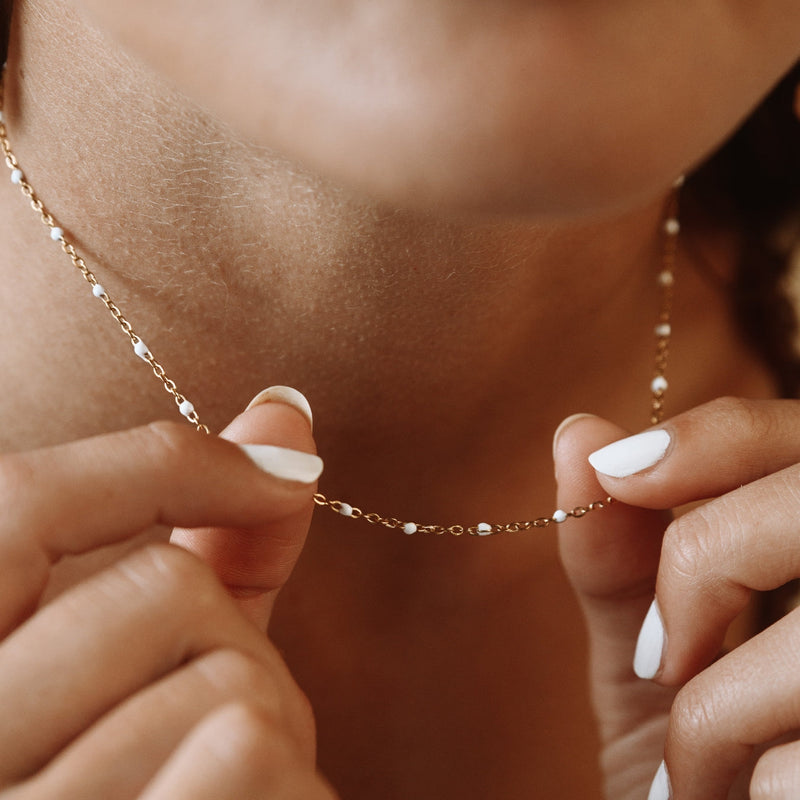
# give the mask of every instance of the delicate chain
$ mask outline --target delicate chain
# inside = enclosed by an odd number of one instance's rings
[[[680,223],[678,218],[679,192],[684,180],[682,176],[675,183],[668,202],[661,234],[663,241],[661,268],[658,274],[658,283],[661,288],[661,300],[657,323],[654,330],[656,341],[654,372],[650,387],[651,393],[651,407],[650,424],[655,425],[663,420],[664,398],[669,385],[665,376],[672,330],[671,325],[674,279]],[[469,526],[459,525],[419,524],[364,511],[340,500],[330,500],[320,492],[313,497],[316,504],[328,508],[344,516],[412,534],[419,532],[436,534],[485,536],[503,533],[515,533],[562,523],[570,518],[581,518],[590,512],[606,508],[615,501],[610,496],[585,506],[579,506],[567,511],[558,508],[552,515],[533,520],[505,523],[481,523]]]
[[[658,282],[661,288],[661,301],[655,333],[657,342],[655,357],[655,374],[651,384],[651,408],[650,425],[657,425],[663,418],[663,401],[668,385],[665,375],[672,332],[671,320],[674,290],[674,273],[676,264],[680,226],[678,211],[679,193],[685,179],[681,176],[675,183],[669,198],[661,235],[663,239],[662,261],[661,270],[658,275]]]
[[[201,433],[209,434],[209,428],[201,422],[193,404],[181,393],[162,365],[152,353],[77,251],[63,228],[45,206],[27,179],[10,146],[2,112],[4,97],[4,82],[0,78],[0,146],[11,175],[11,182],[19,188],[48,230],[51,238],[57,244],[90,286],[94,296],[102,302],[130,341],[136,355],[146,362],[176,404],[180,413]],[[578,519],[593,511],[604,509],[615,501],[609,497],[566,511],[559,509],[551,515],[530,520],[505,523],[481,523],[470,525],[421,524],[362,510],[343,501],[331,499],[317,492],[313,499],[318,506],[325,507],[343,516],[411,534],[422,533],[458,536],[467,535],[484,537],[504,533],[513,533],[544,528],[573,518]],[[664,240],[662,261],[658,279],[661,290],[661,303],[655,332],[656,346],[654,376],[651,383],[651,424],[658,424],[663,418],[664,397],[669,385],[665,377],[671,336],[671,320],[675,266],[680,225],[678,218],[678,196],[684,178],[678,178],[669,199],[662,234]]]
[[[557,510],[552,515],[530,520],[505,523],[480,523],[468,526],[462,525],[419,524],[400,520],[393,517],[384,517],[376,513],[367,513],[358,508],[338,500],[330,500],[321,493],[316,493],[313,500],[317,505],[325,507],[352,519],[360,519],[368,523],[402,531],[407,534],[426,533],[437,535],[447,534],[458,537],[463,535],[478,536],[488,536],[504,533],[515,533],[536,529],[546,528],[552,524],[564,522],[568,518],[581,518],[590,512],[603,509],[614,502],[610,496],[584,506],[578,506],[569,511]]]
[[[11,172],[11,182],[19,187],[23,195],[29,200],[31,207],[39,216],[42,223],[48,227],[51,239],[60,245],[62,250],[91,287],[93,295],[102,301],[121,329],[129,339],[136,355],[148,363],[166,391],[172,396],[181,413],[201,432],[209,433],[208,427],[201,422],[193,406],[179,391],[173,380],[169,378],[163,366],[153,355],[92,271],[75,249],[54,217],[47,209],[25,176],[10,146],[2,113],[4,101],[4,80],[0,85],[0,141],[6,164]]]

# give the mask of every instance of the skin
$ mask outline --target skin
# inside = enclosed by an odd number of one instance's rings
[[[796,678],[790,664],[797,637],[796,611],[719,659],[726,631],[754,592],[775,589],[798,576],[797,559],[790,544],[793,529],[790,500],[797,474],[797,455],[790,430],[797,412],[796,401],[745,401],[726,397],[684,413],[663,424],[672,439],[666,455],[654,467],[622,479],[596,474],[583,463],[582,454],[619,436],[613,425],[591,417],[575,420],[560,431],[554,446],[560,495],[567,503],[571,494],[598,480],[600,487],[631,507],[615,508],[597,529],[566,532],[560,537],[563,558],[589,621],[594,655],[592,673],[601,720],[605,712],[612,712],[608,700],[624,704],[625,696],[670,711],[665,751],[674,798],[791,798],[797,791],[797,744],[769,748],[763,755],[759,747],[793,733],[799,721],[793,704],[785,701],[794,693]],[[643,688],[617,678],[618,688],[608,691],[619,669],[614,657],[620,643],[634,635],[655,592],[666,629],[666,646],[653,688]],[[624,788],[637,766],[627,761],[630,735],[624,714],[605,713],[606,757],[616,768],[610,771],[609,796],[634,797]],[[664,529],[665,510],[712,496],[720,497],[681,516]],[[729,795],[729,787],[755,764],[748,792],[745,780]],[[720,469],[709,472],[704,465],[710,460]],[[628,569],[620,569],[620,560],[626,557]]]
[[[319,1],[298,7],[295,2],[239,2],[219,14],[214,2],[126,3],[85,0],[80,4],[131,49],[254,141],[270,145],[338,179],[399,203],[482,213],[596,213],[599,208],[624,206],[654,194],[719,143],[796,57],[800,14],[792,0],[750,2],[652,3],[616,2],[612,12],[605,3],[503,0],[494,3],[404,0],[373,5]],[[181,41],[181,58],[173,58],[174,42]]]
[[[646,421],[662,205],[673,176],[719,141],[794,60],[800,12],[792,5],[702,3],[677,11],[665,4],[425,5],[398,2],[367,8],[237,5],[222,15],[203,6],[51,2],[19,3],[10,55],[6,115],[15,150],[34,184],[214,429],[221,429],[267,383],[298,385],[314,402],[315,436],[294,409],[272,404],[237,417],[225,436],[322,452],[326,493],[420,520],[527,519],[553,510],[549,437],[565,413],[588,408],[621,424],[590,420],[562,429],[556,448],[559,505],[571,506],[603,494],[585,454]],[[85,796],[89,779],[101,795],[120,797],[331,797],[314,766],[307,706],[277,652],[315,709],[320,767],[342,797],[495,796],[599,797],[603,781],[613,798],[643,797],[664,749],[677,791],[688,797],[709,753],[739,764],[729,744],[743,735],[722,712],[682,750],[678,732],[694,704],[681,701],[668,721],[674,686],[700,674],[679,697],[716,697],[728,680],[708,665],[701,632],[668,656],[660,687],[634,680],[630,665],[636,634],[657,586],[670,634],[693,609],[673,607],[658,566],[667,506],[703,497],[707,455],[723,430],[714,461],[733,465],[717,488],[723,493],[758,477],[735,467],[758,462],[767,478],[785,466],[786,448],[750,431],[734,403],[701,409],[696,435],[675,438],[690,458],[664,496],[613,486],[614,495],[630,502],[543,536],[470,541],[411,540],[317,513],[306,546],[311,487],[277,487],[222,442],[162,428],[142,432],[133,427],[175,412],[87,293],[9,184],[0,188],[1,369],[20,380],[0,398],[5,451],[41,450],[0,461],[15,513],[0,532],[6,568],[50,555],[97,550],[33,573],[4,610],[17,629],[0,644],[0,677],[13,719],[31,719],[24,742],[9,736],[8,797]],[[770,397],[770,379],[739,341],[721,289],[702,277],[709,262],[725,269],[729,242],[710,242],[683,237],[669,398],[671,412],[686,411],[723,393]],[[719,524],[706,532],[715,569],[735,571],[735,558],[758,551],[758,518],[729,496],[720,500]],[[761,680],[735,690],[757,699],[780,669],[781,636],[734,651],[745,665],[764,665]],[[793,423],[794,406],[767,402],[750,410],[749,419]],[[773,749],[754,786],[784,779],[790,759]],[[23,690],[52,682],[31,677],[28,652],[64,680],[45,694]],[[167,536],[150,521],[182,526],[176,548],[140,549]],[[707,797],[726,792],[733,767],[707,776]],[[792,505],[782,477],[753,490]],[[134,663],[111,636],[139,640],[148,642]],[[490,52],[495,71],[477,70],[464,50]],[[86,647],[70,649],[69,623],[78,613]],[[25,461],[39,488],[17,497]],[[52,730],[53,708],[64,706],[72,727]],[[734,553],[726,533],[733,518],[743,533]],[[93,688],[70,702],[89,669]],[[43,468],[71,478],[62,492]],[[773,735],[748,719],[745,735]],[[592,647],[591,683],[585,681],[586,646]],[[670,89],[653,103],[652,84]],[[590,766],[599,752],[605,775]]]
[[[5,564],[14,565],[5,584],[0,624],[5,640],[2,650],[3,700],[22,726],[9,722],[1,732],[7,752],[0,775],[5,797],[43,797],[53,793],[162,798],[193,791],[200,797],[242,797],[258,784],[279,797],[284,782],[299,796],[326,798],[333,796],[313,771],[315,747],[312,712],[278,654],[253,621],[265,625],[274,596],[288,572],[302,540],[296,534],[308,527],[310,487],[262,475],[239,450],[215,437],[202,439],[183,427],[164,423],[71,446],[8,456],[3,460],[2,489],[16,513],[7,521],[0,546]],[[32,616],[54,564],[67,554],[77,554],[124,540],[154,523],[170,526],[216,525],[219,536],[246,531],[273,569],[260,582],[257,604],[249,594],[243,614],[207,566],[180,548],[155,545],[139,550]],[[275,443],[313,450],[308,423],[287,407],[263,407],[236,421],[238,431],[253,425]],[[90,507],[99,495],[109,504],[75,515],[75,504]],[[144,738],[132,732],[142,725],[158,728],[158,736]],[[32,683],[47,687],[47,700],[25,689]],[[46,639],[49,659],[40,659],[39,644]],[[149,646],[133,650],[125,645],[145,639]],[[95,652],[91,661],[84,658],[87,647]]]

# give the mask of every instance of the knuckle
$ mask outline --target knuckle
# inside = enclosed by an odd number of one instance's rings
[[[197,666],[206,680],[225,698],[230,702],[244,701],[259,713],[261,719],[284,725],[286,730],[298,744],[303,752],[313,753],[316,731],[315,717],[309,700],[293,681],[288,683],[280,678],[276,668],[265,665],[241,651],[231,648],[220,648],[198,660]]]
[[[669,727],[669,738],[672,744],[677,746],[681,751],[690,753],[701,752],[707,747],[710,737],[716,729],[718,713],[714,694],[705,687],[700,686],[700,682],[695,680],[688,683],[679,691],[673,704]]]
[[[749,589],[729,578],[732,563],[738,558],[743,548],[741,544],[741,525],[735,527],[731,525],[730,510],[726,511],[717,503],[711,502],[679,517],[671,523],[665,534],[662,549],[661,577],[674,585],[698,592],[718,606],[735,610],[745,604],[749,596]]]
[[[289,738],[280,726],[264,715],[259,708],[251,702],[239,700],[225,705],[214,714],[209,724],[216,747],[223,749],[217,753],[239,772],[258,773],[295,760],[294,749]]]
[[[799,776],[795,758],[789,759],[788,766],[782,759],[781,747],[767,751],[759,758],[753,771],[750,782],[749,793],[751,800],[770,800],[776,797],[792,796],[792,786],[786,783],[793,784],[796,788],[796,781]]]
[[[306,756],[292,735],[282,726],[263,714],[251,703],[239,701],[224,706],[213,714],[211,723],[205,733],[211,734],[209,744],[214,749],[217,760],[226,764],[227,768],[238,776],[247,776],[271,797],[281,795],[301,796],[308,799],[331,800],[334,796],[329,788],[317,777],[314,758]]]
[[[164,465],[168,467],[176,463],[182,463],[197,440],[196,432],[187,426],[177,422],[158,420],[134,431],[133,435],[139,436],[141,440],[141,445],[146,452],[151,463]]]
[[[776,419],[770,411],[771,405],[737,397],[726,396],[712,401],[706,406],[713,418],[734,434],[736,438],[741,438],[743,433],[749,438],[757,439],[770,436],[776,423]]]
[[[743,398],[732,396],[724,396],[715,399],[706,404],[705,409],[710,412],[712,416],[738,428],[743,424],[755,424],[758,417],[752,402]]]
[[[116,568],[131,582],[147,596],[170,608],[172,612],[191,609],[196,615],[207,615],[218,605],[221,592],[210,568],[196,557],[179,547],[162,543],[151,543],[135,551],[116,564]],[[191,596],[191,604],[185,601]]]
[[[668,527],[665,533],[662,548],[662,569],[668,577],[690,582],[694,582],[702,575],[710,557],[712,532],[708,519],[702,513],[690,512],[674,520]]]
[[[196,456],[198,439],[197,432],[189,426],[176,422],[168,422],[164,420],[158,420],[126,433],[135,448],[139,450],[146,462],[166,472],[172,472],[184,468],[188,460]]]
[[[773,800],[773,798],[781,796],[783,788],[782,783],[771,773],[760,770],[757,766],[750,783],[749,796],[752,800]]]
[[[197,662],[197,667],[210,683],[231,697],[252,698],[267,701],[267,705],[278,706],[274,699],[277,694],[276,682],[268,669],[247,654],[232,648],[221,648],[204,656]]]

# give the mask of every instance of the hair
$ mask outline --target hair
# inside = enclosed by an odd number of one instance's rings
[[[746,343],[755,351],[774,376],[776,387],[781,396],[795,399],[800,393],[800,358],[798,354],[798,299],[792,299],[788,285],[793,265],[800,253],[800,121],[797,108],[800,83],[800,65],[799,61],[724,144],[689,176],[682,194],[683,218],[688,230],[696,230],[701,237],[708,228],[736,233],[737,257],[727,289],[734,314]],[[797,605],[800,594],[800,581],[795,580],[778,589],[759,595],[754,605],[755,623],[763,630]]]
[[[8,34],[10,24],[13,0],[0,0],[0,62],[5,63],[7,54]]]
[[[800,250],[800,121],[796,113],[796,95],[800,81],[800,61],[785,76],[725,144],[689,176],[683,193],[684,217],[688,230],[719,229],[735,233],[737,258],[728,288],[734,313],[746,342],[754,349],[774,375],[779,393],[785,397],[797,397],[800,390],[800,361],[797,350],[797,304],[791,300],[787,285],[793,261]]]

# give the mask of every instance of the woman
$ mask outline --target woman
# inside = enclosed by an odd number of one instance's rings
[[[689,218],[672,223],[676,176],[694,169],[750,112],[800,56],[797,3],[538,3],[246,4],[217,5],[17,0],[11,23],[4,117],[14,162],[1,199],[2,367],[13,389],[3,394],[4,428],[0,677],[2,781],[7,797],[222,798],[520,797],[704,798],[796,796],[800,782],[795,744],[769,745],[798,727],[793,660],[799,621],[792,614],[712,664],[750,589],[771,590],[800,574],[794,538],[798,406],[774,398],[793,383],[791,355],[747,342],[727,287],[756,235],[731,227],[737,211],[700,190],[718,181],[690,178],[683,202]],[[150,365],[161,358],[185,414],[247,450],[164,419],[177,414],[149,369],[131,358],[130,342]],[[308,532],[319,464],[315,447],[326,461],[321,487],[340,513],[354,507],[399,520],[390,532],[320,507]],[[498,522],[542,518],[551,522],[526,533],[460,538],[424,534],[427,522],[494,533]],[[661,352],[669,346],[668,382],[652,386],[655,323]],[[628,440],[663,399],[669,418],[644,439]],[[72,245],[91,271],[92,297],[63,254]],[[561,524],[562,513],[608,496],[618,502]],[[136,330],[128,342],[106,312],[112,299]],[[51,215],[43,226],[18,195],[33,190]],[[669,508],[720,496],[670,524]],[[550,437],[556,427],[557,502],[554,507]]]

